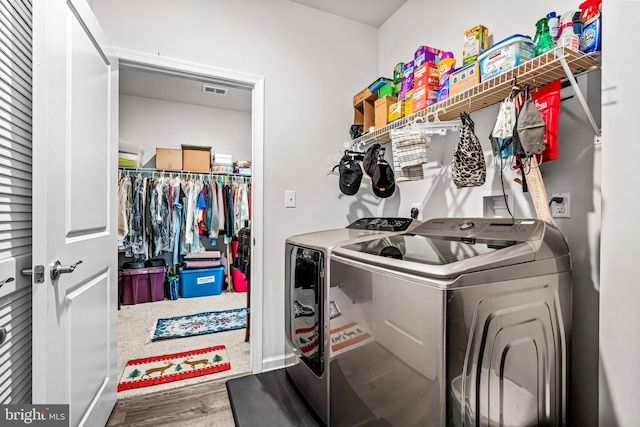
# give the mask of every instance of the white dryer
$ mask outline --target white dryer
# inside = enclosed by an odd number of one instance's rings
[[[407,232],[418,226],[421,222],[407,218],[376,218],[361,218],[345,228],[309,233],[290,237],[285,242],[285,303],[286,311],[285,316],[287,344],[294,356],[294,362],[286,368],[288,376],[323,423],[329,424],[329,385],[325,362],[329,349],[329,319],[340,315],[339,304],[329,298],[328,285],[331,275],[331,267],[327,264],[334,248],[350,244],[354,244]]]

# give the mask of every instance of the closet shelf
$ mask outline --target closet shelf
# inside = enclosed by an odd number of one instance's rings
[[[581,53],[565,47],[558,47],[497,76],[481,83],[449,98],[403,118],[394,121],[387,125],[353,140],[345,145],[349,148],[354,148],[372,141],[386,142],[390,141],[389,135],[391,130],[403,127],[421,116],[426,119],[445,121],[459,118],[460,113],[464,111],[471,113],[499,103],[508,96],[514,83],[520,86],[528,85],[533,89],[543,86],[559,78],[568,78],[572,85],[596,133],[599,134],[599,129],[584,100],[573,75],[582,73],[598,68],[600,63],[597,57]]]

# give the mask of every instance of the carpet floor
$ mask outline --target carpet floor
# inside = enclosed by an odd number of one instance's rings
[[[218,311],[246,307],[247,293],[236,293],[223,291],[220,295],[192,298],[180,298],[174,301],[168,300],[132,305],[123,305],[118,313],[118,379],[129,360],[185,351],[218,345],[226,346],[232,368],[224,372],[162,384],[118,392],[118,398],[150,393],[216,379],[250,373],[250,343],[245,341],[246,329],[240,329],[211,334],[157,341],[151,342],[151,338],[157,319],[213,311]]]

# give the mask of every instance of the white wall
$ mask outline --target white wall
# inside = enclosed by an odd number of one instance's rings
[[[637,135],[638,111],[637,104],[640,93],[640,83],[635,76],[629,76],[628,71],[638,67],[638,58],[620,47],[627,46],[632,36],[637,18],[640,14],[640,1],[613,1],[605,0],[603,4],[603,26],[605,33],[603,38],[602,79],[602,116],[603,132],[602,155],[602,220],[600,314],[600,426],[633,426],[640,425],[640,342],[638,330],[640,323],[640,289],[638,277],[638,243],[640,239],[640,228],[636,221],[636,215],[640,210],[640,198],[638,198],[636,169],[626,166],[640,155],[640,146]]]
[[[181,148],[181,144],[204,146],[212,146],[212,153],[232,154],[234,160],[251,160],[251,113],[234,111],[136,96],[120,94],[119,127],[119,139],[141,146],[145,151],[142,163],[144,166],[150,162],[154,165],[155,148]]]
[[[94,12],[113,46],[264,76],[265,80],[264,179],[264,243],[264,262],[263,355],[265,359],[281,357],[284,353],[284,239],[290,235],[316,230],[346,226],[350,212],[350,200],[340,196],[336,176],[327,174],[349,138],[349,128],[353,119],[352,96],[377,78],[377,32],[375,28],[312,9],[286,0],[237,0],[232,2],[220,0],[94,0]],[[297,209],[284,209],[284,190],[297,190]],[[371,200],[373,207],[379,202]]]
[[[573,270],[573,308],[571,401],[572,409],[572,425],[595,426],[598,421],[598,294],[600,218],[600,147],[593,144],[594,132],[577,100],[575,96],[562,102],[559,123],[559,159],[540,166],[548,194],[569,191],[571,195],[571,219],[555,219],[555,224],[563,231],[569,243]],[[507,0],[493,0],[488,3],[454,0],[447,2],[447,10],[464,12],[444,19],[433,19],[433,4],[420,0],[409,1],[380,28],[379,37],[378,74],[391,77],[394,64],[411,60],[418,46],[424,44],[444,50],[451,50],[459,61],[462,55],[463,31],[480,23],[489,28],[495,43],[516,33],[535,36],[535,22],[552,10],[561,13],[579,6],[579,1],[541,1],[527,3],[526,14]],[[379,211],[389,215],[407,212],[413,203],[422,203],[423,217],[452,216],[483,216],[483,196],[502,194],[500,175],[493,165],[489,135],[497,113],[496,106],[472,114],[478,136],[483,146],[488,164],[487,181],[482,187],[457,190],[453,184],[449,166],[458,135],[432,138],[432,146],[437,156],[446,165],[442,169],[433,162],[427,166],[425,181],[398,184],[398,195],[386,201]],[[536,216],[528,193],[523,193],[520,185],[513,183],[516,173],[508,170],[504,175],[505,186],[515,208],[510,204],[516,217]],[[597,122],[600,118],[600,71],[578,79]],[[563,90],[563,98],[572,96],[572,89]],[[425,18],[426,25],[416,25],[420,16]]]

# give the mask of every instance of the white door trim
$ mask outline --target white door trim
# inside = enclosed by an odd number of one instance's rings
[[[202,78],[214,82],[244,87],[252,89],[252,213],[251,232],[253,243],[251,258],[251,283],[250,302],[251,308],[250,325],[251,369],[252,373],[259,373],[263,371],[262,349],[263,277],[263,220],[264,216],[263,205],[263,158],[264,136],[264,77],[257,75],[219,68],[141,52],[118,48],[112,48],[119,59],[121,67],[126,66],[158,71],[181,76]]]

